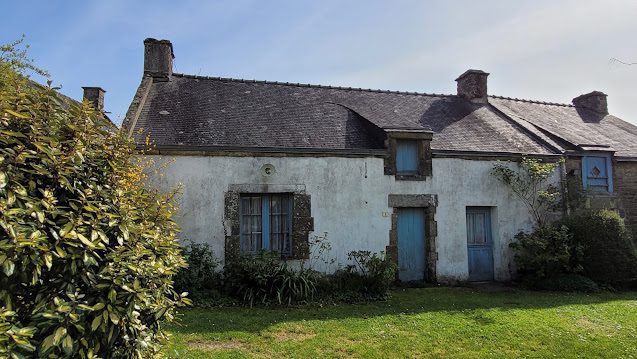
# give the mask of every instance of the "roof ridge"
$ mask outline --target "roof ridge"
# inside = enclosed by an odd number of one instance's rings
[[[212,80],[217,80],[233,82],[265,84],[301,87],[331,89],[378,93],[384,93],[408,95],[438,97],[457,97],[457,95],[449,94],[442,94],[418,92],[391,90],[361,88],[338,86],[313,84],[286,82],[262,80],[253,80],[210,76],[193,75],[178,73],[172,73],[173,76],[185,78]]]
[[[522,102],[537,104],[549,105],[553,106],[572,107],[576,107],[572,104],[569,104],[553,102],[544,101],[527,99],[515,98],[503,96],[493,95],[487,95],[490,97],[508,100]]]

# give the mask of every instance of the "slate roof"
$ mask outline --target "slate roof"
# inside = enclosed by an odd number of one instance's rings
[[[434,151],[492,153],[537,154],[541,155],[560,154],[566,151],[597,150],[614,151],[618,158],[637,158],[637,127],[611,115],[600,115],[591,110],[571,105],[489,96],[489,104],[476,104],[454,95],[391,91],[196,76],[173,73],[166,82],[149,80],[148,94],[140,102],[139,113],[131,131],[138,143],[143,144],[147,135],[157,148],[177,148],[190,149],[205,148],[341,150],[383,150],[386,129],[434,133],[431,146]],[[128,115],[124,126],[130,126],[131,120]]]
[[[572,149],[594,149],[615,151],[615,157],[637,157],[637,127],[611,115],[601,115],[591,110],[571,105],[544,103],[498,97],[490,97],[489,102],[508,116],[528,126],[531,131],[547,135],[555,140],[563,150]]]
[[[340,150],[369,149],[384,149],[384,130],[433,131],[434,135],[431,145],[433,150],[535,154],[553,154],[557,151],[547,142],[529,135],[524,126],[512,120],[490,105],[475,104],[457,96],[348,88],[194,76],[173,73],[167,81],[153,81],[132,131],[137,141],[142,144],[148,134],[156,147],[223,147]]]

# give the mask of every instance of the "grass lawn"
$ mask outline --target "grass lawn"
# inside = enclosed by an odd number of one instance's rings
[[[507,289],[424,288],[395,290],[388,301],[362,305],[344,305],[323,307],[279,308],[252,308],[193,309],[182,311],[181,324],[169,327],[172,339],[163,352],[167,358],[346,358],[387,358],[442,357],[465,358],[487,357],[504,358],[518,357],[541,358],[549,357],[564,358],[637,358],[637,292],[624,293],[574,294],[535,292]]]

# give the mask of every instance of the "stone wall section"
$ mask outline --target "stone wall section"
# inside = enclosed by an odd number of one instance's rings
[[[619,200],[619,211],[621,216],[624,217],[626,224],[630,227],[633,234],[633,238],[637,238],[637,162],[622,161],[622,162],[614,162],[614,188]]]

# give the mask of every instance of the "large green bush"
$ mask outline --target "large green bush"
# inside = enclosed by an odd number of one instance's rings
[[[11,45],[3,47],[0,64],[0,357],[150,357],[158,348],[162,321],[172,319],[174,308],[188,301],[172,289],[172,275],[185,264],[175,238],[177,229],[172,217],[171,197],[143,187],[143,168],[136,160],[133,144],[103,116],[87,104],[79,105],[63,99],[53,88],[36,85],[21,72],[30,66],[24,62],[24,54]]]
[[[531,233],[520,232],[515,236],[514,240],[509,246],[515,250],[515,261],[520,275],[524,277],[540,280],[558,275],[580,273],[583,269],[582,265],[583,255],[583,246],[575,241],[568,227],[564,225],[548,225],[539,228]]]
[[[589,292],[594,287],[591,282],[619,287],[629,285],[634,285],[637,281],[637,251],[630,232],[617,212],[606,210],[584,211],[578,212],[553,225],[546,225],[529,234],[523,233],[516,235],[514,242],[510,245],[515,251],[515,260],[518,267],[518,272],[527,283],[539,288],[561,288],[568,290],[576,287]],[[574,280],[569,285],[569,278]]]
[[[616,284],[626,283],[630,281],[637,281],[637,251],[630,232],[617,212],[606,210],[599,211],[585,211],[577,213],[564,220],[564,224],[570,228],[575,242],[580,243],[583,247],[583,274],[599,283]]]

